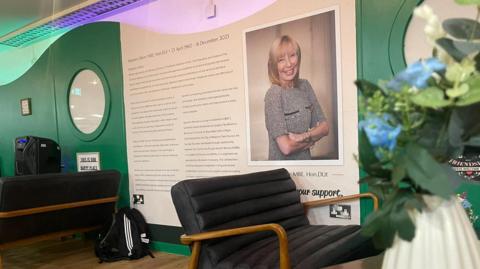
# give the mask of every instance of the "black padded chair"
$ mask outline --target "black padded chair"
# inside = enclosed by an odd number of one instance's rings
[[[369,193],[308,202],[302,204],[294,182],[285,168],[276,170],[239,175],[187,180],[181,181],[172,187],[171,194],[178,215],[186,234],[181,237],[182,243],[191,245],[192,254],[189,268],[216,269],[245,269],[296,268],[301,269],[318,268],[374,255],[380,252],[373,247],[370,239],[360,235],[360,225],[310,225],[306,215],[306,209],[310,207],[366,197],[374,198],[374,208],[378,207],[376,197]]]

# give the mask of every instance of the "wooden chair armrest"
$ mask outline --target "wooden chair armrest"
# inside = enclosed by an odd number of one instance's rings
[[[0,218],[9,218],[28,215],[37,214],[41,213],[61,210],[66,209],[95,205],[107,203],[112,203],[117,201],[119,197],[115,196],[113,197],[101,198],[97,199],[87,200],[68,203],[51,205],[24,209],[9,211],[0,212]]]
[[[368,193],[364,193],[358,194],[345,196],[332,198],[317,200],[304,202],[303,204],[305,211],[313,207],[319,206],[323,206],[337,203],[347,201],[354,200],[362,198],[371,198],[373,201],[373,205],[375,212],[378,208],[378,200],[377,196],[372,193],[366,192]]]
[[[191,245],[193,242],[191,259],[189,265],[189,269],[196,269],[198,265],[198,260],[200,252],[200,245],[203,240],[225,237],[233,236],[252,233],[271,230],[275,232],[278,238],[279,242],[280,269],[291,269],[288,251],[288,241],[286,232],[282,226],[274,223],[269,223],[271,224],[266,224],[242,227],[238,228],[220,230],[189,235],[181,235],[180,241],[184,244]]]

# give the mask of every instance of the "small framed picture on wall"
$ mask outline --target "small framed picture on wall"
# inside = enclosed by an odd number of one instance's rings
[[[25,98],[20,100],[21,115],[24,116],[30,115],[32,114],[31,105],[31,98]]]

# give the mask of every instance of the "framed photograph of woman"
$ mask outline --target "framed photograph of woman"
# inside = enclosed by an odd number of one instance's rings
[[[246,82],[248,155],[250,165],[343,165],[342,144],[342,116],[341,109],[340,57],[338,25],[338,11],[336,6],[309,14],[244,30],[244,66]]]

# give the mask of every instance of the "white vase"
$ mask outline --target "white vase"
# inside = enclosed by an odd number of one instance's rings
[[[410,242],[401,239],[397,236],[394,241],[393,245],[385,253],[382,265],[382,269],[425,269],[429,268],[442,269],[480,269],[480,245],[474,230],[464,210],[456,197],[446,200],[433,196],[425,196],[424,199],[428,207],[420,213],[416,211],[413,216],[416,227],[414,239]]]

